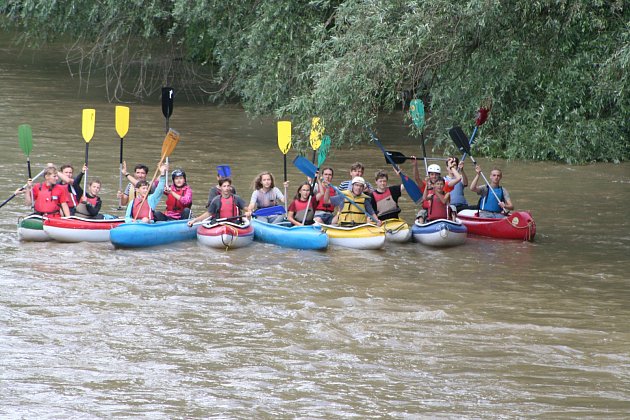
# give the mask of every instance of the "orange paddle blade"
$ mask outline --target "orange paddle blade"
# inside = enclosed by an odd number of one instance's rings
[[[162,159],[169,157],[175,148],[180,139],[180,136],[178,132],[170,128],[164,139],[162,147]]]

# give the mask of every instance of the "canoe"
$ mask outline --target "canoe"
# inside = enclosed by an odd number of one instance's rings
[[[18,240],[23,241],[43,242],[52,240],[44,230],[43,226],[44,218],[39,215],[30,215],[28,216],[19,218],[17,224]]]
[[[504,239],[515,239],[527,241],[533,241],[536,233],[536,225],[529,211],[517,211],[510,213],[507,217],[497,218],[487,218],[479,217],[476,210],[462,210],[457,215],[457,220],[464,224],[467,228],[469,234]]]
[[[198,225],[190,227],[187,224],[188,220],[175,220],[169,221],[150,223],[124,223],[110,230],[110,240],[115,247],[120,248],[136,248],[163,245],[186,240],[191,240],[196,238]]]
[[[317,225],[303,226],[289,226],[281,224],[271,224],[252,219],[255,235],[255,240],[280,246],[297,249],[303,249],[322,250],[327,248],[328,244],[328,237]]]
[[[110,240],[110,230],[124,223],[124,219],[90,219],[73,216],[68,217],[56,218],[49,218],[44,221],[43,228],[51,239],[61,242],[106,242]]]
[[[197,239],[200,244],[214,248],[226,249],[231,248],[238,248],[250,245],[253,241],[254,237],[254,228],[246,218],[243,224],[239,224],[227,221],[215,223],[205,223],[200,226],[197,231]]]
[[[400,243],[408,242],[411,238],[412,232],[408,224],[402,219],[395,218],[393,219],[388,219],[383,221],[383,226],[385,230],[385,238],[387,242],[391,242]]]
[[[379,249],[383,247],[385,242],[385,229],[371,224],[364,224],[351,227],[345,227],[330,225],[321,225],[322,230],[325,231],[328,236],[330,244],[340,246],[357,249],[362,249],[366,250],[373,249]]]
[[[466,240],[467,234],[467,228],[462,223],[444,219],[440,219],[421,224],[417,221],[413,224],[412,231],[414,241],[428,246],[437,247],[449,247],[463,244]]]

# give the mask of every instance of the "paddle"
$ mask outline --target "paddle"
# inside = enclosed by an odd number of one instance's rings
[[[287,189],[286,185],[287,177],[287,162],[286,155],[291,147],[291,121],[277,121],[278,141],[277,139],[279,150],[283,153],[284,169],[284,182],[285,186],[284,189],[285,203],[284,207],[286,213],[287,205]]]
[[[423,159],[425,167],[425,174],[429,173],[427,164],[425,142],[423,129],[425,125],[425,115],[424,104],[422,100],[418,99],[415,99],[411,101],[409,110],[414,124],[421,133],[421,140],[423,156]]]
[[[83,109],[82,116],[82,135],[84,140],[86,144],[85,155],[85,162],[86,170],[84,178],[84,195],[87,191],[88,173],[88,165],[89,143],[92,138],[94,134],[95,126],[95,109]]]
[[[468,139],[463,131],[460,126],[455,126],[449,130],[449,134],[452,139],[457,147],[461,152],[464,152],[464,157],[467,153],[473,163],[473,165],[477,166],[477,162],[471,154],[470,144],[468,143]],[[484,180],[488,188],[488,190],[492,192],[496,199],[498,203],[501,202],[495,191],[491,187],[489,182],[484,174],[480,170],[480,173]],[[504,213],[507,214],[508,212],[504,210]]]
[[[393,167],[396,172],[400,175],[401,179],[406,191],[413,201],[416,203],[422,198],[422,194],[416,183],[403,173],[393,160],[388,159],[390,163]],[[378,146],[382,151],[386,158],[389,158],[387,152],[381,143],[372,130],[366,127],[372,139]]]
[[[301,156],[296,156],[292,163],[305,175],[310,178],[316,178],[317,167],[307,159]],[[378,223],[378,220],[373,216],[369,214],[363,209],[353,200],[342,193],[338,188],[333,185],[329,185],[336,191],[336,193],[341,195],[358,209],[362,211],[367,217]]]
[[[253,212],[251,216],[260,217],[271,216],[283,214],[286,212],[283,206],[277,205],[278,206],[273,206],[259,209]],[[233,220],[240,218],[245,217],[244,215],[238,215],[240,216],[235,216],[224,218],[214,220],[213,222],[217,222]],[[192,225],[197,225],[205,223],[212,218],[208,218],[194,224]]]
[[[221,177],[230,177],[231,175],[231,169],[229,165],[218,165],[217,168],[217,174]]]
[[[172,115],[173,109],[174,93],[174,89],[169,87],[162,87],[162,112],[165,118],[165,131],[167,134],[170,128],[169,123],[170,116]],[[165,186],[168,186],[168,175],[165,181]],[[166,164],[169,165],[169,160],[167,155],[166,160]]]
[[[123,140],[128,131],[129,127],[129,107],[123,106],[115,106],[115,125],[116,131],[120,138],[120,152],[119,175],[119,190],[122,191],[122,179],[123,157]],[[119,200],[119,204],[118,209],[120,210],[122,207],[122,196]]]
[[[318,173],[326,159],[328,152],[330,148],[331,140],[327,134],[320,142],[319,148],[319,152],[317,157],[318,161],[317,168]],[[307,210],[303,216],[302,225],[305,225],[306,218],[311,201],[314,194],[314,189],[317,179],[313,177],[311,184],[310,192],[309,197],[307,204]]]
[[[0,203],[0,208],[1,208],[14,198],[15,198],[16,194],[17,193],[13,193],[10,197],[5,200],[1,205]],[[43,174],[47,168],[45,168],[33,178],[30,180],[33,181],[43,175]],[[28,185],[28,183],[25,183],[21,188],[20,187],[18,191],[23,191]]]
[[[27,159],[27,168],[28,178],[31,179],[31,171],[30,154],[32,150],[33,143],[31,126],[27,124],[23,124],[18,127],[18,133],[19,145],[21,149],[25,155]]]
[[[312,161],[315,163],[316,153],[320,146],[322,141],[322,137],[324,130],[323,124],[321,124],[319,117],[313,117],[312,119],[310,137],[310,144],[313,150],[313,157]]]
[[[473,145],[475,137],[478,131],[479,127],[485,123],[488,117],[488,115],[491,110],[492,106],[491,102],[487,105],[483,105],[478,109],[476,118],[475,123],[475,127],[471,136],[468,142],[469,146]],[[464,161],[467,153],[464,153],[459,161]]]

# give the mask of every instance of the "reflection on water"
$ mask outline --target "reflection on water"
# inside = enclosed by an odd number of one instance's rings
[[[7,417],[117,417],[128,416],[250,418],[293,417],[518,417],[522,416],[623,418],[630,411],[629,288],[626,264],[630,243],[630,231],[624,209],[630,187],[628,164],[569,167],[556,164],[480,160],[487,169],[498,163],[517,208],[531,209],[539,227],[535,243],[472,238],[459,248],[435,250],[411,243],[368,252],[335,248],[324,252],[295,251],[257,243],[248,248],[224,252],[203,248],[193,242],[146,250],[114,250],[110,244],[18,243],[14,222],[27,211],[17,198],[0,210],[0,338],[1,365],[0,413]],[[20,66],[1,59],[0,73],[6,82],[0,101],[5,111],[6,135],[1,137],[0,184],[5,198],[24,181],[25,158],[17,144],[17,125],[28,122],[33,126],[34,146],[31,158],[34,167],[70,161],[79,167],[85,149],[80,127],[81,108],[96,107],[97,129],[90,146],[90,174],[102,178],[105,207],[115,213],[119,141],[114,130],[114,106],[96,97],[79,97],[64,71]],[[201,212],[217,164],[231,164],[238,192],[248,199],[251,179],[261,170],[270,169],[281,179],[282,164],[273,121],[251,121],[236,107],[213,108],[177,103],[170,124],[183,135],[170,161],[184,168],[195,193],[194,211]],[[155,165],[159,159],[164,123],[158,103],[131,104],[131,127],[125,142],[125,159]],[[366,177],[386,165],[377,148],[365,144],[355,150],[334,150],[327,162],[336,168],[335,180],[345,180],[350,164],[358,158],[369,168]],[[405,136],[401,115],[391,115],[378,131],[389,149],[418,154],[418,141]],[[403,199],[403,216],[411,218],[415,210],[408,199]],[[296,187],[302,176],[290,166],[289,178]]]

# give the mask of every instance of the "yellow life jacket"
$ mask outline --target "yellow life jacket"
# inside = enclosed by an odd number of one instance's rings
[[[367,217],[365,213],[365,201],[369,199],[368,195],[362,194],[356,198],[349,190],[343,190],[342,194],[355,202],[358,206],[358,209],[354,204],[347,200],[344,200],[344,204],[340,213],[339,214],[339,225],[358,225],[367,223]]]

